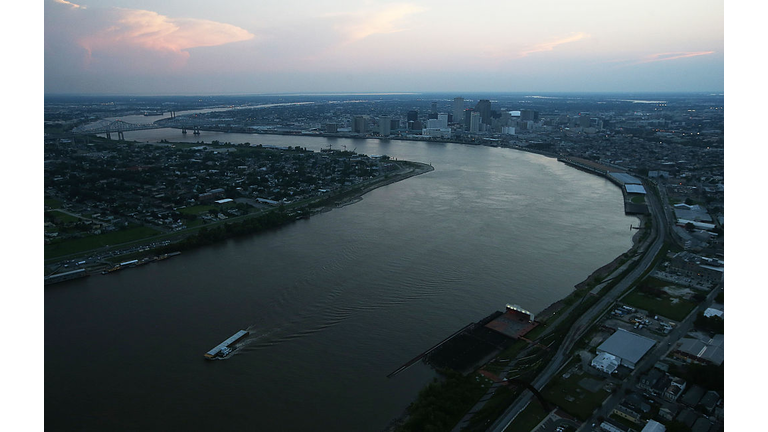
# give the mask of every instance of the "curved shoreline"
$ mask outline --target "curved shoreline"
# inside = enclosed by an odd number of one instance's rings
[[[355,186],[350,187],[351,190],[339,192],[335,197],[326,197],[334,204],[329,204],[317,206],[312,214],[330,211],[335,208],[339,208],[356,203],[362,200],[364,195],[380,187],[386,186],[412,177],[433,171],[434,167],[428,164],[418,162],[406,161],[398,161],[406,165],[399,170],[389,174],[381,178],[375,178],[365,185],[360,186],[360,190],[354,190]],[[97,248],[76,253],[56,258],[46,262],[45,266],[54,266],[58,263],[86,256],[98,250],[103,250],[103,248]],[[102,272],[104,265],[90,269],[88,274]],[[132,242],[129,243],[135,245],[139,243],[144,244],[151,239],[145,239]],[[313,205],[316,201],[305,203],[304,206],[311,209]],[[195,236],[197,231],[187,234],[182,237],[186,238]],[[168,248],[184,239],[172,242]],[[214,228],[220,225],[227,225],[225,222],[212,226]],[[147,257],[151,256],[155,249],[152,249]],[[198,247],[203,247],[206,245],[199,245]],[[46,272],[45,276],[51,276]],[[252,234],[258,234],[257,231]]]

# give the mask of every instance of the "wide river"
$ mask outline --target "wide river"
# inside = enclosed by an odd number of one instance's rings
[[[570,293],[578,282],[631,247],[630,225],[637,219],[624,215],[621,190],[606,180],[574,169],[544,156],[502,148],[408,141],[361,140],[204,132],[184,138],[178,130],[163,129],[125,133],[126,139],[155,142],[159,140],[222,142],[343,149],[433,164],[435,171],[371,191],[362,201],[271,232],[187,252],[165,262],[45,287],[45,423],[53,431],[215,430],[297,431],[301,430],[380,431],[406,407],[435,373],[421,363],[388,380],[385,375],[458,329],[514,302],[536,313]],[[203,354],[240,329],[250,329],[251,335],[235,355],[225,361],[204,361]]]

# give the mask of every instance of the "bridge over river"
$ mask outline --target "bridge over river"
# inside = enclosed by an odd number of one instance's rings
[[[100,120],[90,124],[77,127],[71,130],[72,133],[81,135],[100,134],[106,134],[107,139],[112,139],[111,134],[116,133],[119,140],[124,140],[124,132],[153,129],[166,128],[174,128],[181,129],[182,133],[186,134],[188,129],[192,129],[195,135],[200,135],[200,125],[196,122],[194,118],[185,117],[179,118],[173,117],[169,119],[165,119],[162,123],[155,122],[151,123],[138,124],[126,122],[121,120]]]

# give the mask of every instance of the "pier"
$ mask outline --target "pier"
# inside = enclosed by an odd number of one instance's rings
[[[398,374],[407,369],[414,364],[444,344],[474,325],[474,323],[471,323],[457,331],[437,344],[420,354],[401,366],[399,368],[387,375],[387,378],[390,378]]]

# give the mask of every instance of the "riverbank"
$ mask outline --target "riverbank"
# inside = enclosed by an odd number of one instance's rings
[[[650,243],[646,241],[649,237],[644,235],[648,227],[646,217],[638,215],[639,221],[639,226],[636,233],[632,236],[632,245],[629,250],[594,271],[584,280],[574,286],[575,291],[566,297],[551,304],[536,314],[537,320],[544,322],[554,317],[563,310],[571,311],[568,307],[574,303],[569,301],[575,293],[589,289],[604,281],[645,248]],[[381,432],[402,432],[407,424],[410,416],[408,408],[401,415],[393,419],[385,427]],[[572,164],[566,163],[570,167],[598,176],[607,177],[603,174],[593,171],[582,169]],[[411,407],[419,402],[425,390],[421,391],[411,403]],[[543,155],[549,157],[556,158],[563,163],[556,155]],[[589,295],[585,291],[579,295]]]
[[[131,259],[141,259],[159,253],[175,251],[176,246],[186,250],[240,235],[256,234],[264,229],[274,228],[314,214],[329,211],[362,201],[364,195],[376,189],[419,175],[433,171],[434,167],[428,164],[408,161],[394,161],[401,166],[397,171],[372,179],[359,185],[353,185],[333,195],[285,206],[285,216],[278,221],[272,221],[268,224],[258,222],[260,218],[276,210],[272,210],[254,215],[197,227],[189,230],[186,234],[182,231],[169,234],[168,238],[176,238],[159,247],[144,248],[144,253],[135,253],[138,246],[150,240],[149,238],[130,242],[134,247],[127,249],[127,253],[111,256],[111,261],[119,261],[129,255]],[[103,255],[112,250],[120,251],[121,245],[115,245],[108,249],[100,248],[87,250],[74,254],[67,255],[46,263],[45,276],[52,276],[63,267],[57,264],[93,255],[96,251]],[[97,274],[109,267],[107,264],[88,267],[88,274]],[[158,236],[150,239],[157,243]],[[249,224],[251,220],[256,220],[256,224]],[[201,230],[204,231],[204,238],[201,237]]]
[[[419,175],[434,171],[434,167],[432,165],[416,162],[408,161],[409,168],[404,168],[394,174],[373,182],[364,186],[353,194],[349,196],[344,196],[341,200],[335,201],[335,206],[326,206],[327,210],[338,208],[353,204],[362,200],[364,195],[378,188],[392,184]]]

